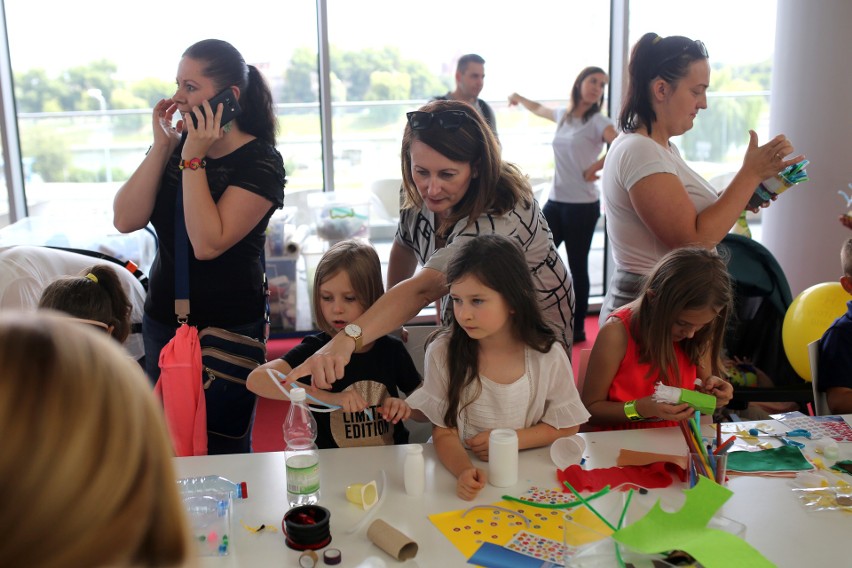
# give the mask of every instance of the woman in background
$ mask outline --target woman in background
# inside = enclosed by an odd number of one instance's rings
[[[601,113],[608,77],[602,68],[591,66],[582,70],[576,78],[571,91],[571,100],[567,108],[553,109],[515,93],[509,96],[509,106],[520,104],[536,115],[556,123],[557,127],[553,142],[555,167],[552,187],[543,211],[553,236],[554,244],[557,248],[564,242],[576,296],[573,337],[574,343],[586,340],[584,324],[588,308],[590,284],[588,265],[588,257],[594,233],[600,214],[600,197],[595,182],[604,163],[603,145],[611,143],[617,134],[612,121]]]

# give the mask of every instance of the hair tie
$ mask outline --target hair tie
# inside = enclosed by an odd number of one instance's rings
[[[94,274],[90,272],[85,275],[85,277],[95,283],[98,283],[98,278]]]

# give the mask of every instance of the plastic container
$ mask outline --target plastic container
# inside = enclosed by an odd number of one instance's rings
[[[305,389],[296,387],[290,390],[291,405],[283,427],[284,438],[287,445],[285,449],[285,457],[288,501],[292,507],[317,503],[320,496],[319,454],[315,442],[317,434],[317,426],[314,418],[305,401]]]
[[[246,482],[236,483],[226,478],[216,475],[209,475],[205,476],[181,478],[177,482],[181,494],[184,498],[196,495],[221,494],[231,493],[235,499],[244,499],[248,497],[247,485]]]
[[[184,505],[193,533],[193,540],[196,544],[196,550],[200,556],[225,556],[230,553],[232,536],[232,515],[233,493],[229,492],[223,493],[212,492],[208,494],[197,494],[189,496],[184,499]]]
[[[407,495],[416,497],[423,495],[425,490],[425,465],[422,446],[418,444],[412,444],[407,447],[407,451],[404,462],[403,473],[405,490]]]
[[[325,192],[311,193],[307,199],[309,208],[314,212],[314,218],[317,236],[331,243],[352,238],[368,238],[370,227],[369,223],[370,207],[369,200],[362,195],[355,193]]]
[[[489,482],[495,487],[509,487],[515,485],[518,480],[518,443],[517,432],[511,429],[495,429],[490,432],[489,441]]]

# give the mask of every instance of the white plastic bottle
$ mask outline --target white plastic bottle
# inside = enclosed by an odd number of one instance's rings
[[[319,456],[315,442],[317,434],[317,428],[315,420],[305,401],[305,392],[303,388],[294,388],[289,392],[291,400],[290,408],[283,427],[284,438],[286,442],[285,457],[288,500],[291,506],[297,506],[317,503],[320,495],[320,483]]]
[[[425,464],[423,456],[423,447],[419,444],[407,445],[407,452],[405,456],[403,471],[404,483],[406,493],[410,496],[419,496],[423,495],[425,488]]]
[[[177,481],[181,495],[185,497],[217,493],[232,493],[234,499],[244,499],[248,497],[247,486],[245,482],[236,483],[220,476],[214,475],[208,475],[206,476],[182,478]]]

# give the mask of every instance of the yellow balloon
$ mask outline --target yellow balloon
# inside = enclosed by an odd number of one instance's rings
[[[782,341],[787,358],[798,375],[808,381],[812,380],[807,344],[820,338],[832,323],[836,319],[847,311],[846,302],[850,300],[850,295],[844,290],[839,282],[827,282],[815,285],[801,292],[791,303],[784,317],[782,331]]]

